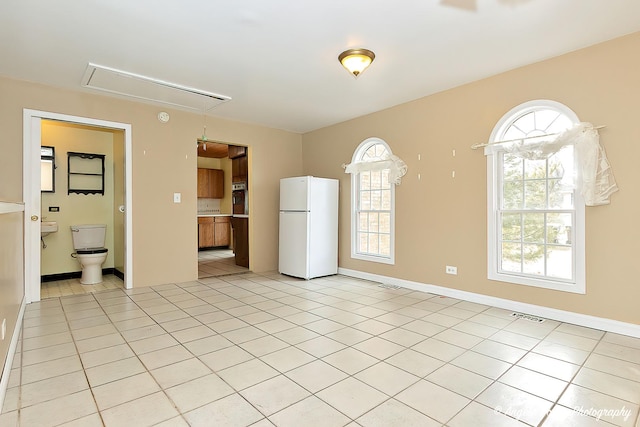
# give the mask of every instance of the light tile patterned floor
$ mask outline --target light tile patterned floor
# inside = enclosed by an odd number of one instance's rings
[[[14,361],[0,426],[256,426],[452,426],[632,426],[637,423],[640,400],[640,340],[549,320],[539,323],[515,318],[504,310],[405,289],[388,289],[371,282],[340,276],[304,281],[279,275],[250,273],[147,288],[121,289],[50,299],[27,306],[20,345]]]
[[[217,248],[216,249],[204,250],[198,252],[198,275],[199,279],[210,277],[214,277],[249,272],[249,269],[235,264],[235,255],[231,249]]]
[[[107,275],[103,275],[103,280],[101,283],[93,285],[82,285],[79,278],[45,282],[41,283],[41,299],[45,299],[73,295],[78,295],[116,289],[125,287],[122,279],[112,274]]]

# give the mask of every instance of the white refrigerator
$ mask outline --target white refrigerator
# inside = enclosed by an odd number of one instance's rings
[[[338,260],[338,180],[306,176],[280,179],[279,247],[279,273],[306,279],[337,274]]]

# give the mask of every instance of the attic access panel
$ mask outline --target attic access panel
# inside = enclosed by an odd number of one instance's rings
[[[100,65],[89,63],[82,80],[82,86],[124,96],[168,105],[179,108],[199,111],[208,110],[230,100],[230,97],[141,75]]]

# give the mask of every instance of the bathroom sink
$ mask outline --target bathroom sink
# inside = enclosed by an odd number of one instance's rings
[[[58,230],[58,225],[56,221],[42,221],[41,224],[41,235],[42,237],[46,236],[51,233],[57,232]]]

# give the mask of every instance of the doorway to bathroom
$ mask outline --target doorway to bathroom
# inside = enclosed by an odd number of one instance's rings
[[[131,166],[131,126],[126,124],[24,109],[24,194],[26,218],[25,229],[25,297],[28,302],[37,301],[48,296],[61,296],[65,293],[76,293],[120,287],[131,288],[132,280],[132,254],[127,249],[132,247],[131,232]],[[107,273],[101,285],[80,285],[78,279],[74,277],[80,270],[79,264],[71,255],[73,251],[70,226],[83,223],[106,224],[108,229],[104,246],[110,250],[102,269]],[[100,177],[90,171],[71,176],[68,153],[83,153],[104,156],[104,173]],[[41,193],[41,174],[47,173],[47,168],[41,170],[41,146],[55,147],[54,192]],[[41,221],[55,222],[59,230],[42,237]],[[41,277],[48,279],[41,288]]]
[[[58,231],[41,236],[41,299],[89,293],[123,287],[124,271],[124,245],[123,214],[118,208],[124,205],[124,180],[123,163],[124,142],[122,130],[91,126],[52,120],[41,120],[41,144],[47,154],[53,154],[53,169],[42,169],[41,218],[43,224],[56,224]],[[104,228],[90,228],[103,231],[104,241],[92,243],[92,247],[105,248],[106,252],[84,255],[74,255],[75,240],[89,225],[104,225]],[[80,278],[81,272],[85,278],[81,284]],[[95,277],[90,276],[90,271],[96,272]],[[56,185],[46,185],[50,181]],[[49,156],[44,161],[50,162]],[[71,229],[80,230],[74,233]]]

